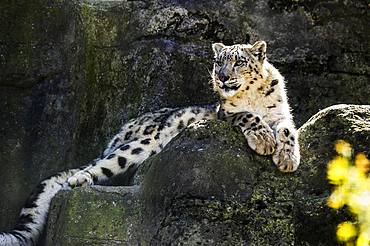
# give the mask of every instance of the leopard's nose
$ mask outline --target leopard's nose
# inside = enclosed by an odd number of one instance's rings
[[[225,81],[229,80],[229,76],[226,75],[222,73],[218,74],[218,77],[221,82],[225,82]]]

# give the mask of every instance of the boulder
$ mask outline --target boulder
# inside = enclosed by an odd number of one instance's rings
[[[58,194],[52,203],[51,210],[53,211],[48,218],[47,236],[46,245],[121,245],[129,242],[132,238],[132,234],[136,236],[138,231],[135,227],[142,221],[140,207],[137,197],[138,191],[138,187],[106,187],[94,186],[85,188],[78,188],[71,192],[63,191]]]
[[[0,204],[0,230],[11,228],[27,196],[42,179],[62,170],[86,164],[98,156],[108,141],[123,123],[139,114],[166,106],[179,106],[213,102],[215,98],[207,84],[212,63],[211,43],[221,41],[227,44],[251,42],[261,39],[268,42],[268,59],[279,68],[287,80],[287,87],[296,122],[299,126],[318,110],[333,104],[342,103],[370,104],[368,85],[369,79],[369,64],[368,5],[366,1],[312,1],[266,0],[248,1],[226,0],[206,1],[152,0],[148,1],[50,0],[34,0],[8,1],[0,3],[0,131],[0,186],[0,196],[8,202]],[[127,179],[120,184],[128,184]]]
[[[370,105],[346,105],[342,104],[329,107],[312,116],[299,130],[299,137],[301,149],[302,161],[303,164],[297,173],[304,172],[307,174],[306,179],[303,175],[303,182],[307,187],[306,191],[312,194],[316,193],[319,195],[327,195],[329,188],[325,178],[326,173],[321,171],[325,169],[327,164],[336,154],[334,144],[339,140],[345,140],[353,146],[355,153],[363,152],[370,157]]]
[[[336,211],[327,207],[325,203],[332,189],[326,179],[326,165],[334,155],[334,142],[339,139],[348,140],[356,149],[369,155],[370,117],[370,106],[348,105],[337,105],[320,111],[299,129],[299,139],[301,147],[302,161],[296,173],[283,173],[277,170],[270,157],[259,156],[247,147],[245,139],[239,130],[223,122],[213,121],[186,130],[167,145],[163,151],[144,162],[140,168],[135,181],[138,185],[133,188],[94,187],[64,192],[54,199],[47,230],[47,242],[51,245],[73,245],[73,238],[79,238],[75,245],[100,243],[112,245],[116,242],[132,245],[198,245],[337,245],[335,237],[335,228],[338,223],[350,217],[348,211]],[[109,223],[101,233],[98,229],[105,223]],[[103,214],[96,210],[96,206],[107,212]],[[113,204],[118,204],[118,212],[115,207],[107,208]],[[115,189],[123,190],[123,194],[118,194]],[[130,195],[125,195],[130,188]]]
[[[336,141],[340,140],[344,140],[348,142],[353,146],[355,153],[363,152],[370,158],[370,105],[343,105],[335,105],[322,110],[310,118],[299,130],[299,139],[301,150],[301,165],[295,174],[300,176],[300,180],[297,190],[297,194],[299,205],[296,216],[296,239],[302,243],[297,245],[337,245],[334,240],[335,231],[336,225],[350,217],[349,213],[345,210],[337,211],[331,209],[326,206],[326,201],[332,189],[326,178],[326,169],[328,162],[336,156],[334,148]]]

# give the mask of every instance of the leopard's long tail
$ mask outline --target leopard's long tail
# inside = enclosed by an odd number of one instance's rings
[[[40,183],[38,185],[27,200],[26,203],[22,209],[15,227],[11,231],[0,233],[0,246],[23,246],[36,245],[38,239],[44,228],[46,221],[51,201],[58,191],[64,188],[67,179],[81,169],[72,169],[67,171],[61,172],[46,179]]]

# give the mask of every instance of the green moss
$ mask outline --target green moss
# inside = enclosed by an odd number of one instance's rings
[[[104,4],[93,1],[85,1],[80,4],[81,31],[83,31],[85,59],[85,74],[92,93],[104,93],[112,89],[112,86],[117,88],[124,89],[127,83],[132,81],[124,81],[127,77],[124,72],[127,68],[125,66],[119,45],[124,41],[118,34],[124,32],[128,28],[129,16],[128,14],[117,15],[115,8],[121,8],[113,3]],[[131,94],[135,97],[135,92]]]
[[[82,2],[80,8],[80,13],[82,20],[82,25],[81,29],[84,33],[85,57],[86,66],[85,69],[87,81],[90,85],[91,89],[95,92],[105,87],[98,86],[101,79],[100,74],[102,69],[100,61],[103,60],[107,60],[106,57],[112,58],[109,52],[102,54],[103,53],[98,54],[103,57],[97,56],[97,48],[101,48],[105,47],[108,48],[116,45],[117,41],[117,35],[118,29],[117,24],[110,16],[105,14],[103,10],[87,2]],[[109,71],[111,76],[114,76],[117,69],[117,59],[112,59],[111,62],[112,67]],[[108,77],[108,81],[112,81],[112,77]]]
[[[79,20],[78,30],[79,34],[80,49],[79,53],[81,63],[76,65],[75,69],[86,81],[82,88],[83,92],[82,96],[78,98],[79,116],[81,133],[78,137],[79,146],[88,146],[86,147],[78,147],[77,154],[80,162],[85,163],[96,157],[96,153],[103,149],[106,142],[117,130],[122,125],[122,121],[127,120],[137,115],[143,93],[143,84],[132,80],[128,71],[130,67],[127,63],[127,58],[122,54],[127,50],[125,47],[121,48],[123,41],[120,33],[125,33],[128,24],[129,14],[122,14],[120,3],[112,2],[103,3],[94,1],[84,1],[77,4],[77,9]],[[77,86],[81,87],[80,81],[76,81]],[[120,9],[118,12],[116,8]]]
[[[125,225],[122,219],[125,213],[124,208],[116,203],[115,200],[119,200],[119,197],[113,197],[107,201],[102,199],[96,195],[92,194],[84,195],[74,193],[70,201],[69,200],[70,205],[66,213],[68,214],[66,224],[69,236],[76,237],[82,234],[84,235],[88,235],[93,238],[108,239],[122,239],[120,237],[125,230]],[[99,223],[93,220],[97,217],[99,218]],[[80,205],[84,204],[84,206]]]
[[[108,196],[101,194],[92,193],[81,191],[83,192],[74,192],[72,196],[68,200],[67,210],[63,212],[64,225],[64,232],[63,236],[67,238],[81,238],[81,235],[88,237],[84,239],[93,241],[100,240],[117,240],[122,241],[126,239],[127,227],[124,220],[125,212],[125,208],[120,200],[121,200],[120,196],[111,194]]]
[[[51,229],[49,237],[49,244],[51,245],[57,242],[61,245],[102,244],[115,245],[119,245],[128,241],[132,237],[131,230],[136,221],[140,220],[137,209],[138,203],[134,208],[130,204],[136,199],[131,194],[136,190],[132,188],[125,189],[123,188],[108,188],[103,189],[93,188],[80,188],[70,192],[63,192],[59,194],[53,203],[52,208],[59,207],[60,214],[56,217],[52,215],[49,221],[52,225],[47,228]]]

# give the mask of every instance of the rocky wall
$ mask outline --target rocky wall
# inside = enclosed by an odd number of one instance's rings
[[[0,230],[9,229],[13,224],[26,197],[40,180],[61,170],[85,164],[99,155],[106,143],[123,122],[141,113],[165,106],[178,106],[210,102],[216,100],[207,85],[212,62],[211,42],[221,41],[227,44],[256,41],[262,39],[268,42],[268,57],[281,71],[287,79],[289,96],[296,122],[300,125],[321,108],[337,103],[369,104],[369,14],[367,1],[269,1],[265,0],[251,1],[226,0],[208,1],[157,0],[145,1],[105,1],[27,0],[17,1],[3,0],[0,5],[0,117],[0,180],[2,201],[0,205]]]

